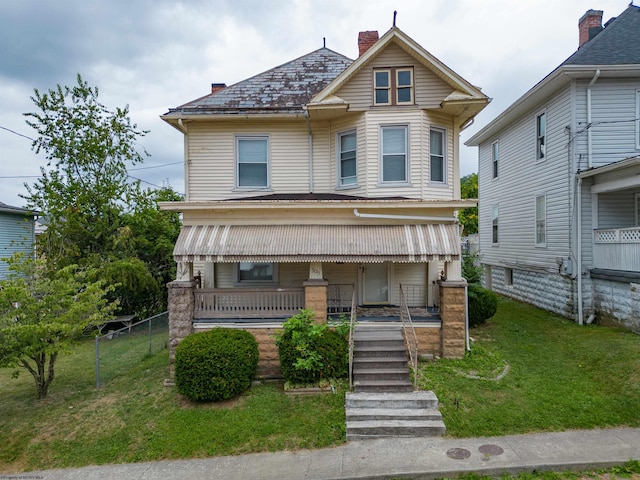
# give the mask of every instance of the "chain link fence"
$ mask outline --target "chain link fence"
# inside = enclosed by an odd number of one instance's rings
[[[96,388],[117,376],[124,374],[144,358],[167,348],[169,335],[168,312],[164,312],[135,323],[131,323],[115,330],[109,330],[106,334],[95,336],[95,364]]]

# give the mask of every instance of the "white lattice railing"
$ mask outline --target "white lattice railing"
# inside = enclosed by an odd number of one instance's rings
[[[597,268],[627,271],[640,271],[640,227],[629,227],[618,229],[602,229],[594,230],[593,243],[594,267]]]

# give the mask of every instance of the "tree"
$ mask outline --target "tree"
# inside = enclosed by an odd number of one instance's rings
[[[39,112],[26,113],[27,123],[37,131],[38,137],[31,146],[38,153],[44,151],[49,169],[41,168],[41,176],[33,186],[25,185],[28,195],[23,196],[30,208],[44,213],[48,225],[40,246],[53,268],[78,263],[83,264],[94,255],[101,256],[107,251],[113,251],[123,212],[137,190],[137,185],[128,182],[127,165],[134,165],[144,160],[135,148],[137,140],[147,134],[130,121],[128,107],[110,110],[98,101],[98,87],[91,87],[78,74],[77,85],[70,87],[60,85],[44,94],[37,90],[31,98]]]
[[[73,265],[66,266],[51,275],[47,274],[43,260],[34,260],[17,253],[9,261],[9,269],[13,272],[7,280],[0,281],[0,367],[20,367],[26,369],[34,378],[38,399],[45,398],[55,375],[55,363],[59,354],[65,351],[90,326],[102,323],[111,318],[116,304],[108,303],[105,297],[111,287],[105,287],[102,281],[87,282],[90,272]]]
[[[98,88],[89,86],[79,74],[74,87],[59,86],[45,93],[36,90],[31,98],[39,111],[27,114],[27,123],[39,133],[32,146],[35,152],[45,152],[48,163],[41,171],[42,176],[31,186],[25,185],[28,195],[23,196],[31,208],[44,213],[47,229],[38,239],[38,251],[43,254],[51,273],[70,264],[92,268],[92,281],[100,279],[117,287],[109,292],[109,299],[119,303],[120,313],[144,315],[157,312],[166,307],[166,290],[164,286],[175,274],[172,250],[180,230],[180,218],[176,212],[159,212],[156,201],[181,199],[170,187],[153,190],[142,190],[139,182],[130,182],[126,167],[142,163],[143,157],[136,149],[137,141],[147,133],[130,122],[128,107],[110,110],[98,101]]]
[[[472,207],[461,210],[459,214],[459,219],[464,228],[463,235],[471,235],[478,232],[478,207]],[[463,199],[467,199],[471,198],[476,199],[478,198],[478,177],[477,173],[473,173],[461,178],[461,196]]]

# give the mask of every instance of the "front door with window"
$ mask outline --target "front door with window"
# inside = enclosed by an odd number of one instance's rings
[[[389,303],[388,265],[387,263],[380,264],[368,264],[363,267],[363,304],[384,304]]]

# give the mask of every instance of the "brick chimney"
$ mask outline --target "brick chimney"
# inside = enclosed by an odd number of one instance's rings
[[[359,52],[359,56],[361,56],[372,46],[376,43],[379,38],[378,31],[366,31],[362,32],[359,32],[358,41]]]
[[[602,20],[603,11],[590,9],[580,18],[578,26],[579,26],[579,48],[595,37],[603,29]]]
[[[226,83],[212,83],[211,86],[211,93],[214,93],[227,87]]]

